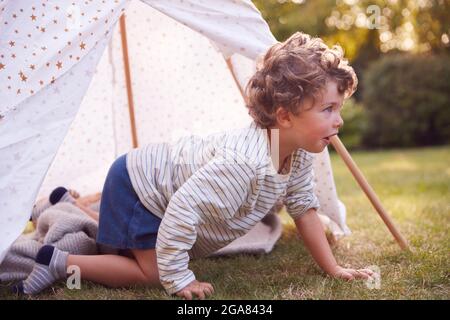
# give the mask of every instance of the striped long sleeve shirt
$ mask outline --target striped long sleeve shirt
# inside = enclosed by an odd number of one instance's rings
[[[284,198],[288,213],[295,219],[311,208],[319,208],[319,203],[313,191],[312,155],[301,149],[296,150],[291,157],[290,166],[279,174],[275,169],[270,155],[269,142],[266,130],[259,128],[253,121],[247,128],[201,137],[194,136],[183,138],[172,144],[164,143],[152,144],[133,150],[127,154],[127,169],[133,186],[140,200],[147,209],[162,219],[158,233],[156,246],[157,260],[161,283],[169,294],[179,291],[196,278],[188,266],[190,258],[206,256],[225,246],[246,233],[268,213],[280,198]]]

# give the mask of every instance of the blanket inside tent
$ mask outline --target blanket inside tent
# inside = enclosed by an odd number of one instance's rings
[[[276,41],[259,12],[249,0],[234,1],[230,0],[205,1],[195,0],[90,1],[2,0],[0,4],[0,22],[3,28],[0,37],[0,162],[0,262],[5,255],[12,242],[21,234],[35,200],[59,185],[75,189],[84,194],[98,192],[101,188],[108,169],[114,159],[132,148],[130,118],[124,72],[124,62],[120,29],[116,27],[120,16],[126,12],[128,45],[138,142],[140,146],[150,142],[169,141],[187,133],[203,134],[244,125],[249,121],[240,91],[227,64],[228,58],[240,86],[244,86],[255,67],[254,60]],[[321,213],[336,223],[343,235],[349,232],[345,222],[345,208],[337,196],[327,150],[316,156],[314,164],[316,175],[316,193],[321,203]]]

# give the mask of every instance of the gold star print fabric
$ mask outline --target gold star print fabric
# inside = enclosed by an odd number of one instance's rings
[[[2,0],[0,6],[0,98],[0,114],[3,118],[9,110],[16,108],[19,104],[47,86],[52,84],[86,56],[90,50],[103,50],[110,33],[111,29],[123,12],[128,1],[109,1],[105,0],[75,1],[47,1],[43,0],[13,1]]]

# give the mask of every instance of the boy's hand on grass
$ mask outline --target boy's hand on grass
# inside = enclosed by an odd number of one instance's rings
[[[187,300],[192,300],[195,294],[199,299],[203,300],[207,296],[211,295],[215,292],[211,284],[206,282],[200,282],[196,280],[194,280],[189,284],[185,287],[176,293],[177,296],[183,298]]]
[[[330,274],[331,276],[349,281],[357,279],[367,279],[373,276],[374,274],[373,270],[367,269],[358,269],[358,270],[350,268],[344,268],[340,266],[337,266]]]

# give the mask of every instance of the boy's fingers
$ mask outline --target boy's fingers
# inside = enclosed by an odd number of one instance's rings
[[[360,278],[362,274],[356,271],[357,270],[349,269],[348,272],[355,278]]]
[[[192,300],[192,295],[190,291],[188,290],[183,290],[178,293],[177,292],[177,296],[178,296],[184,299],[188,300]]]
[[[346,279],[344,280],[350,281],[354,279],[354,277],[351,273],[347,271],[343,271],[341,274],[341,278]]]
[[[210,295],[214,293],[214,290],[211,284],[207,283],[204,283],[205,291],[208,292],[209,296]]]
[[[355,278],[361,278],[366,279],[370,276],[367,273],[363,272],[360,270],[353,270],[352,273]]]
[[[359,271],[363,272],[371,276],[374,275],[374,271],[370,269],[359,269]]]
[[[206,296],[208,296],[212,295],[214,291],[212,286],[208,283],[203,283],[202,289]]]
[[[207,295],[211,295],[214,291],[214,290],[211,284],[204,282],[205,283],[197,282],[196,283],[192,283],[182,290],[175,294],[178,296],[183,298],[187,300],[191,300],[196,297],[197,297],[202,300],[206,298]]]
[[[205,298],[205,293],[204,293],[202,288],[199,288],[201,289],[195,291],[195,293],[198,297],[200,300],[204,300]]]
[[[204,286],[201,291],[203,292],[205,296],[209,296],[210,295],[210,291],[208,287]]]
[[[185,299],[188,300],[192,300],[192,295],[191,291],[187,290],[183,292],[185,293],[183,294]]]
[[[213,292],[212,288],[208,287],[205,287],[204,291],[208,296],[213,294]]]

